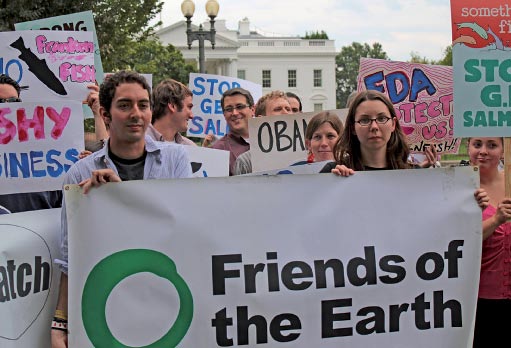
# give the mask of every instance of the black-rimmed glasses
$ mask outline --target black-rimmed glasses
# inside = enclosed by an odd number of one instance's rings
[[[17,102],[21,102],[21,99],[17,97],[12,97],[8,98],[0,98],[0,103],[6,103]]]
[[[228,113],[228,114],[232,113],[235,110],[239,111],[243,110],[248,107],[250,107],[250,105],[246,104],[238,104],[235,106],[228,106],[223,109],[224,113]]]
[[[392,117],[383,116],[379,116],[375,118],[363,118],[357,121],[354,122],[358,123],[358,124],[363,127],[367,127],[371,125],[373,121],[381,125],[386,124],[391,118]]]

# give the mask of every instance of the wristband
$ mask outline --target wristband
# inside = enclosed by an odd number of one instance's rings
[[[51,329],[53,330],[57,330],[67,332],[67,320],[62,319],[55,317],[54,317],[51,324]]]
[[[57,318],[63,320],[67,320],[67,314],[62,310],[56,310],[54,316],[54,318]]]

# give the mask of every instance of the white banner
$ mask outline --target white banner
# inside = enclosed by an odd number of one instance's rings
[[[221,99],[224,92],[230,89],[240,87],[249,91],[254,99],[255,104],[262,95],[262,89],[261,85],[246,80],[230,77],[218,75],[190,73],[189,78],[189,87],[193,94],[193,107],[192,111],[194,116],[192,120],[189,124],[189,128],[187,134],[189,136],[204,138],[207,134],[213,134],[220,138],[228,133],[228,127],[224,117],[221,105]]]
[[[73,163],[78,162],[78,153],[84,149],[84,135],[82,106],[80,102],[71,100],[67,101],[55,101],[10,103],[0,104],[0,129],[4,129],[0,134],[0,194],[28,192],[35,192],[61,189],[64,175]]]
[[[331,161],[321,161],[323,162],[302,163],[284,168],[266,171],[257,172],[253,173],[243,174],[247,176],[262,175],[272,175],[295,174],[318,174],[323,169],[325,165]]]
[[[81,101],[85,100],[89,92],[87,85],[95,83],[94,52],[93,32],[80,32],[37,30],[28,30],[25,31],[0,32],[0,73],[5,73],[18,82],[21,86],[27,88],[21,91],[21,99],[25,101],[58,100],[64,101],[75,100]]]
[[[110,347],[114,346],[183,347],[276,346],[289,347],[471,347],[481,255],[481,212],[472,195],[479,181],[477,173],[467,167],[432,170],[407,170],[357,173],[347,179],[328,174],[239,177],[203,179],[140,181],[104,185],[84,196],[75,185],[67,188],[66,195],[70,240],[70,285],[69,289],[70,347]],[[187,203],[192,191],[195,197],[215,197],[210,199],[194,199],[193,205]]]
[[[59,286],[60,272],[53,263],[53,259],[59,257],[60,208],[3,215],[0,216],[0,348],[48,348],[50,344],[50,327],[55,309]]]
[[[253,172],[258,172],[283,168],[307,160],[307,150],[305,142],[305,135],[307,126],[311,118],[319,112],[309,112],[289,115],[279,115],[267,117],[260,117],[249,119],[250,149]],[[336,109],[328,111],[337,115],[341,119],[343,126],[349,109]]]
[[[189,158],[192,169],[192,175],[195,177],[222,177],[229,176],[229,151],[220,150],[196,146],[184,146]]]

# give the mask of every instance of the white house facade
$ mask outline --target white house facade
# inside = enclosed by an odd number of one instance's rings
[[[212,49],[209,41],[205,42],[206,73],[241,78],[263,85],[263,94],[273,90],[281,90],[295,93],[301,98],[304,112],[336,109],[335,58],[336,54],[334,40],[312,39],[302,39],[298,37],[282,37],[266,36],[250,29],[250,22],[246,18],[239,22],[238,30],[231,30],[226,28],[224,19],[215,21],[216,37],[215,49]],[[156,34],[163,44],[171,44],[181,51],[186,61],[198,64],[199,58],[198,41],[193,42],[192,49],[188,49],[186,34],[186,21],[180,21],[157,31]],[[205,30],[209,30],[209,22],[205,22],[204,26]],[[198,30],[195,25],[192,30]]]

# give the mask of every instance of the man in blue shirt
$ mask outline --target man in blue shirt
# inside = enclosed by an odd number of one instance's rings
[[[100,113],[109,129],[110,137],[104,147],[100,150],[74,164],[65,175],[64,184],[79,184],[83,189],[85,195],[91,188],[97,187],[109,182],[117,182],[129,180],[161,179],[174,178],[187,178],[192,176],[191,167],[184,148],[180,145],[154,141],[145,135],[146,130],[151,121],[152,114],[151,110],[150,89],[145,79],[139,73],[122,71],[106,78],[100,88]],[[67,347],[67,309],[68,279],[67,275],[68,247],[66,211],[64,205],[62,211],[62,243],[61,247],[62,255],[62,260],[58,260],[62,271],[59,296],[56,313],[52,325],[51,335],[53,348],[62,347]]]

